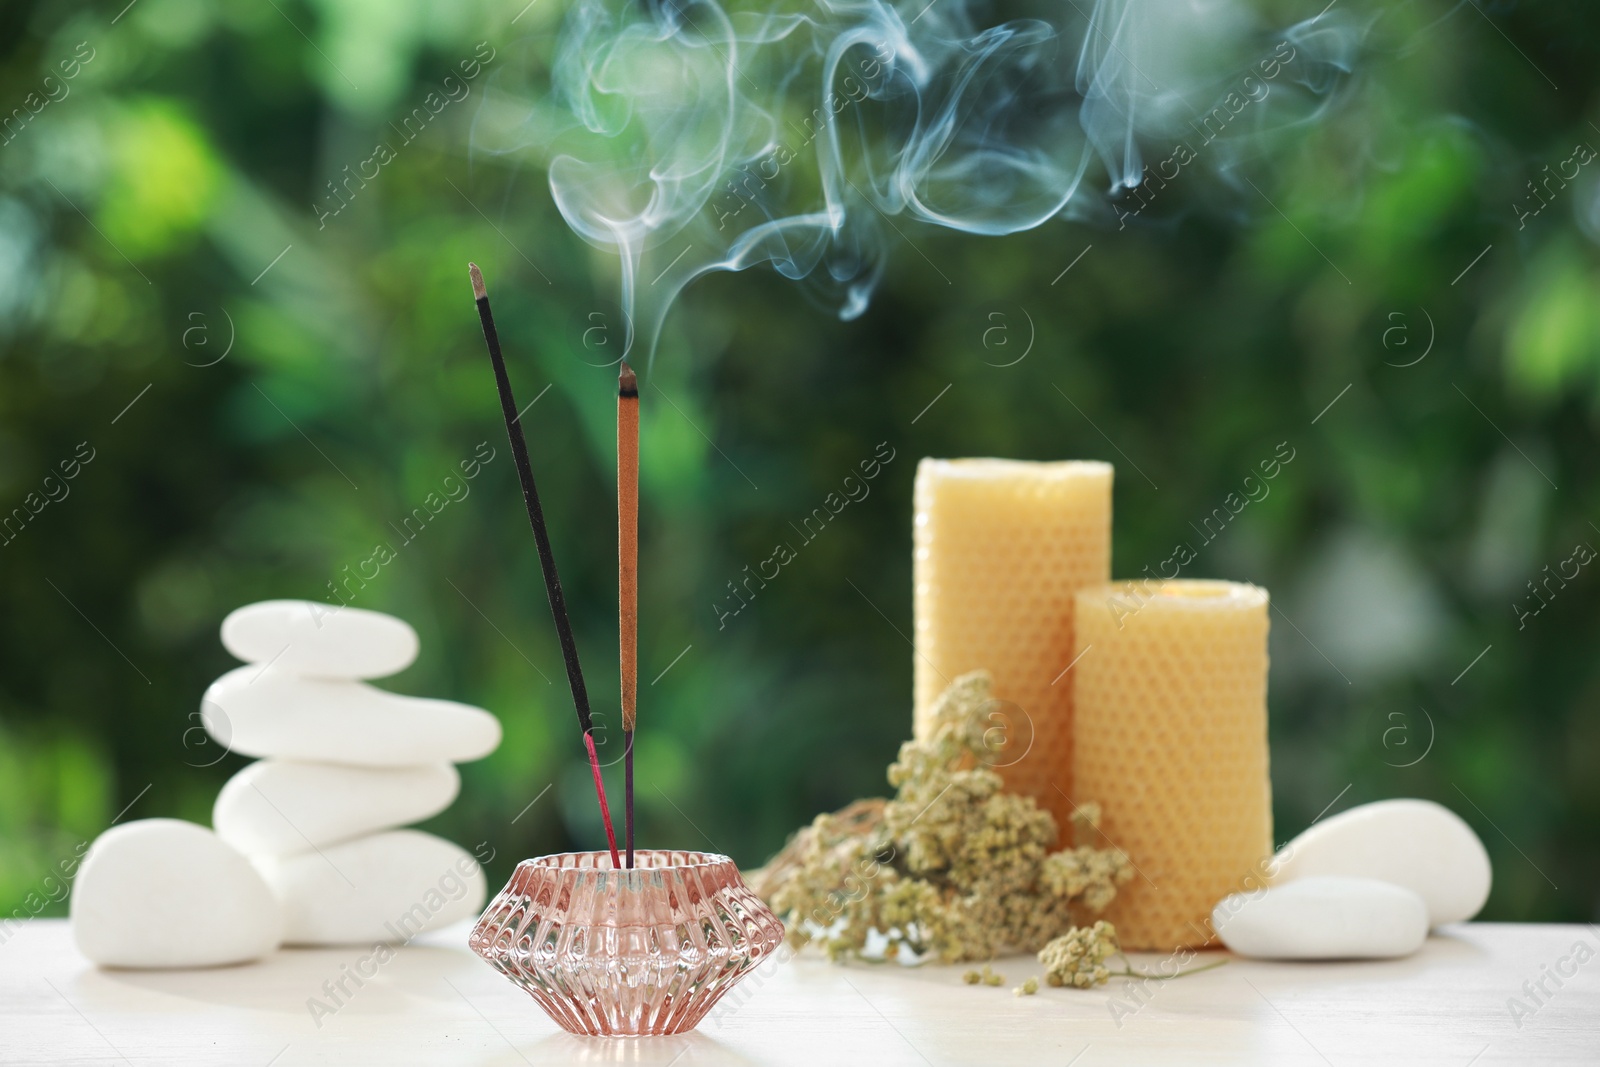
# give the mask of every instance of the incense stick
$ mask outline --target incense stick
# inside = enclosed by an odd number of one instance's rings
[[[621,701],[625,751],[625,837],[628,868],[634,867],[634,734],[637,712],[637,616],[639,404],[636,376],[624,359],[619,373],[617,415],[619,559],[619,606]]]
[[[577,716],[591,768],[614,869],[621,866],[613,827],[592,733],[592,723],[588,698],[575,643],[518,412],[505,366],[482,274],[476,264],[469,263],[469,272],[487,346],[494,371],[505,424],[535,540],[552,615],[556,626]]]

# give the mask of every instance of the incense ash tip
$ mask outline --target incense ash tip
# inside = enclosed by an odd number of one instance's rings
[[[619,381],[619,396],[628,397],[637,397],[638,392],[636,375],[625,359],[620,364]]]
[[[479,300],[485,299],[487,295],[486,287],[479,267],[474,263],[469,262],[469,272],[475,297]]]

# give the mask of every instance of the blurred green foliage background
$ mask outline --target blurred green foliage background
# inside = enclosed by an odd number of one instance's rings
[[[1600,12],[1584,4],[1420,2],[1349,7],[1371,29],[1341,103],[1238,181],[1179,181],[1130,227],[1059,222],[1003,240],[915,229],[863,319],[838,323],[769,271],[710,276],[687,291],[645,380],[640,842],[717,849],[757,864],[814,813],[875,792],[910,719],[910,486],[920,455],[1105,458],[1117,464],[1114,571],[1129,578],[1162,559],[1283,441],[1296,459],[1200,556],[1191,574],[1256,581],[1273,591],[1271,719],[1278,839],[1285,840],[1323,811],[1390,796],[1431,796],[1462,814],[1487,842],[1497,872],[1486,919],[1593,920],[1600,916],[1600,634],[1594,566],[1534,602],[1528,589],[1599,538],[1600,169],[1590,164],[1524,221],[1530,182],[1600,138]],[[0,550],[0,913],[9,914],[115,817],[177,816],[207,823],[217,789],[247,760],[221,752],[197,730],[200,693],[233,663],[216,638],[226,611],[259,598],[321,599],[484,441],[497,456],[353,601],[409,619],[423,636],[421,660],[386,686],[483,704],[505,723],[500,751],[465,769],[462,798],[428,827],[469,846],[490,842],[496,886],[517,858],[599,841],[556,646],[464,271],[469,258],[485,265],[528,429],[597,708],[616,707],[613,405],[617,310],[610,266],[566,230],[538,172],[470,149],[479,91],[445,108],[334,216],[330,189],[483,42],[498,57],[559,23],[559,0],[439,4],[361,0],[24,2],[0,9],[0,365],[0,509],[8,513],[78,460],[77,473]],[[720,620],[714,604],[882,441],[895,453],[866,500],[850,507],[739,615]]]

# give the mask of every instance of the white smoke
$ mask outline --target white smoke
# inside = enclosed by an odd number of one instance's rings
[[[547,69],[530,59],[520,91],[501,83],[479,117],[474,147],[498,153],[530,151],[547,170],[554,201],[575,233],[617,256],[630,340],[651,351],[676,294],[701,273],[767,264],[817,291],[846,318],[861,314],[882,275],[890,233],[921,223],[992,236],[1031,229],[1057,217],[1109,217],[1110,198],[1169,181],[1193,159],[1223,175],[1268,134],[1318,118],[1354,66],[1361,32],[1330,13],[1274,32],[1239,0],[1076,0],[998,20],[995,5],[969,0],[812,0],[791,11],[704,0],[574,0]]]

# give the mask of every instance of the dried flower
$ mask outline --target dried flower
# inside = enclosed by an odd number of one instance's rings
[[[984,966],[982,973],[982,980],[986,985],[993,986],[1001,986],[1004,982],[1004,976],[994,972],[990,967]]]
[[[1013,995],[1018,996],[1033,995],[1037,993],[1039,986],[1039,982],[1037,977],[1029,977],[1022,985],[1013,989]]]
[[[882,936],[891,957],[903,950],[951,962],[990,959],[1008,949],[1035,950],[1074,926],[1074,909],[1084,916],[1100,913],[1134,872],[1125,855],[1116,850],[1096,847],[1099,807],[1087,802],[1072,817],[1075,847],[1054,853],[1059,831],[1053,817],[1030,798],[1004,792],[1001,776],[986,766],[991,680],[981,670],[958,677],[933,705],[924,737],[903,744],[887,775],[897,792],[892,800],[861,800],[802,829],[751,883],[786,923],[795,947],[818,940],[831,959],[863,955],[871,932]]]
[[[1038,960],[1046,969],[1046,979],[1050,985],[1086,988],[1105,983],[1111,975],[1104,962],[1120,952],[1114,925],[1102,920],[1089,927],[1078,927],[1051,941],[1038,953]]]
[[[973,969],[968,969],[962,976],[965,983],[971,985],[975,985],[980,982],[981,976],[977,970]]]
[[[1100,849],[1084,846],[1053,853],[1043,861],[1040,872],[1041,881],[1050,893],[1081,899],[1090,910],[1097,913],[1104,910],[1116,895],[1116,887],[1128,881],[1133,875],[1133,867],[1124,853],[1116,849]]]

